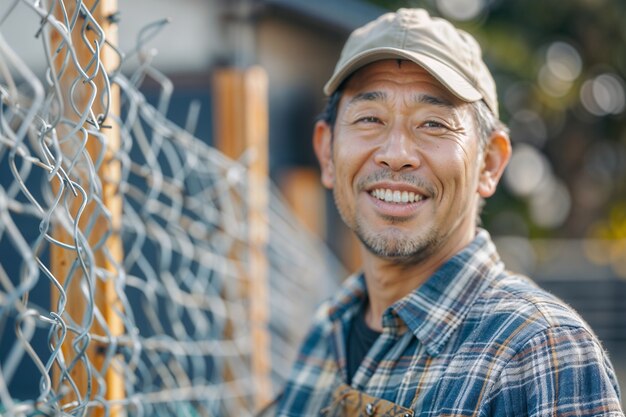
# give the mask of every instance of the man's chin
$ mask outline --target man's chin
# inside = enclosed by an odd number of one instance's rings
[[[430,252],[431,242],[427,239],[412,239],[405,237],[400,238],[396,236],[391,237],[378,235],[371,235],[367,236],[357,231],[356,233],[361,242],[370,253],[380,258],[389,260],[398,263],[415,263],[426,257]]]

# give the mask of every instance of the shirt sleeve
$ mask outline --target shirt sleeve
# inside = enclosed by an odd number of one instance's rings
[[[614,371],[605,353],[596,338],[584,328],[564,327],[554,327],[538,333],[516,352],[503,369],[501,374],[491,391],[487,407],[483,411],[483,415],[544,417],[551,416],[624,416],[620,403],[620,392]]]
[[[325,302],[317,311],[314,317],[313,322],[307,334],[300,347],[299,352],[292,367],[290,375],[284,386],[276,407],[275,417],[315,416],[319,415],[319,410],[330,395],[330,391],[322,388],[325,384],[330,384],[337,371],[333,368],[334,360],[330,355],[329,340],[333,326],[328,318],[328,306]]]

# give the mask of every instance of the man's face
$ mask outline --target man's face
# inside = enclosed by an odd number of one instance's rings
[[[332,133],[329,127],[319,140],[325,146],[317,147],[322,169],[323,185],[333,189],[336,204],[344,221],[357,235],[369,251],[377,256],[411,264],[433,254],[459,250],[474,234],[482,158],[471,107],[451,94],[434,78],[419,66],[409,61],[386,60],[371,64],[356,72],[348,82],[339,105],[336,124]]]

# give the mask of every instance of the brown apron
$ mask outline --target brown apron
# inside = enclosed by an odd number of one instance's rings
[[[355,389],[345,384],[341,384],[333,393],[331,404],[327,407],[321,410],[321,415],[325,417],[368,417],[372,416],[381,417],[413,417],[414,414],[412,410],[400,406],[392,402],[382,399],[373,397]]]

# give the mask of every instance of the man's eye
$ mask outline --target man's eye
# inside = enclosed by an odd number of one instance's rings
[[[423,123],[422,126],[426,128],[444,128],[447,127],[443,124],[439,122],[431,120],[430,120]]]
[[[372,123],[381,123],[381,121],[378,117],[372,116],[366,116],[358,119],[357,122]]]

